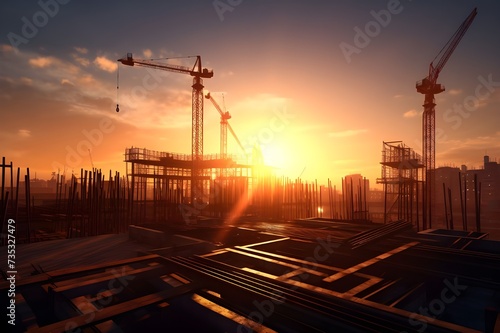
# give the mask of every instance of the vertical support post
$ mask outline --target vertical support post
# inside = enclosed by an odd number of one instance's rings
[[[31,213],[31,203],[30,198],[31,200],[30,185],[30,172],[28,167],[27,169],[27,173],[25,177],[25,193],[26,203],[27,223],[27,234],[28,244],[30,241],[30,233]]]
[[[450,230],[452,230],[454,229],[453,220],[453,210],[452,201],[451,190],[452,189],[448,188],[448,193],[450,209]]]
[[[203,192],[203,185],[201,163],[203,159],[203,80],[199,77],[193,77],[192,94],[192,159],[191,192],[191,202],[194,206],[196,202],[202,202],[204,197]]]
[[[1,185],[1,199],[0,206],[4,207],[3,206],[3,204],[5,199],[4,195],[4,191],[5,185],[4,187],[5,181],[5,166],[6,168],[5,161],[5,157],[2,157],[2,171],[1,180],[2,184]]]
[[[10,190],[11,200],[10,198],[11,206],[11,211],[13,211],[14,207],[14,201],[12,200],[13,190],[13,164],[11,160],[10,165]]]
[[[478,183],[477,173],[475,173],[474,176],[474,185],[475,205],[476,225],[476,231],[480,232],[480,196],[478,192],[478,186],[477,181]],[[480,185],[479,187],[479,192],[480,190]]]
[[[442,183],[443,191],[444,207],[445,215],[446,229],[449,229],[448,210],[447,207],[447,200],[445,184],[444,182]]]
[[[14,218],[17,222],[18,216],[19,196],[19,192],[20,176],[20,167],[18,167],[17,170],[16,187],[15,206]]]
[[[464,176],[464,229],[462,230],[467,231],[468,229],[468,219],[467,202],[467,190],[468,192],[467,183],[467,173],[465,173]]]

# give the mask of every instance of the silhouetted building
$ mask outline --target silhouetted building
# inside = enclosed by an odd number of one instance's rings
[[[481,222],[485,227],[491,226],[500,222],[500,165],[495,161],[491,161],[489,156],[484,156],[483,165],[481,169],[468,169],[464,164],[460,167],[441,167],[436,169],[436,192],[435,196],[436,200],[436,227],[451,227],[450,222],[453,222],[455,230],[465,228],[472,230],[476,229],[475,220],[478,215]],[[461,218],[466,215],[466,219]]]
[[[481,189],[483,202],[485,206],[490,209],[500,209],[500,165],[496,162],[490,161],[489,156],[484,156],[484,161],[483,170],[477,170],[478,174],[478,181],[480,181],[482,185]]]
[[[380,189],[373,188],[368,191],[367,203],[370,215],[370,219],[374,222],[378,222],[380,223],[384,222],[384,191]]]

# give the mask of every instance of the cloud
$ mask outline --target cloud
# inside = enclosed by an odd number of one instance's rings
[[[218,75],[222,78],[230,77],[234,75],[234,72],[232,71],[226,71],[221,73]]]
[[[159,89],[150,93],[144,98],[138,99],[134,99],[131,94],[120,94],[120,113],[116,115],[118,121],[131,125],[137,128],[191,128],[192,112],[191,110],[192,106],[191,91],[183,89]],[[217,111],[207,111],[208,107],[205,103],[205,122],[211,115],[218,118]]]
[[[88,49],[87,48],[79,47],[74,47],[74,48],[78,53],[82,54],[86,54],[88,53]]]
[[[55,62],[55,59],[51,57],[36,57],[38,58],[29,59],[29,64],[33,67],[39,68],[43,68],[47,67],[51,65]]]
[[[18,136],[22,138],[27,138],[31,137],[31,131],[26,129],[19,129],[18,132]]]
[[[74,58],[76,62],[85,67],[86,67],[90,64],[90,60],[86,58],[82,57],[81,57],[77,54],[73,54],[73,58]]]
[[[478,98],[475,102],[475,103],[474,107],[479,108],[477,109],[486,107],[491,106],[491,108],[497,108],[500,104],[500,89],[496,89],[488,96],[484,98]],[[463,104],[465,105],[465,98]]]
[[[13,52],[14,50],[14,49],[11,45],[3,44],[1,45],[0,46],[0,51],[4,53]]]
[[[473,148],[484,149],[490,147],[500,147],[500,130],[492,134],[474,137],[470,137],[465,139],[461,139],[449,140],[443,141],[444,144],[449,144],[451,148],[450,150],[454,150],[464,148]]]
[[[74,85],[70,80],[66,79],[62,79],[61,81],[61,85],[63,85],[74,86]]]
[[[116,61],[112,61],[102,56],[98,56],[100,57],[96,57],[94,61],[94,64],[101,69],[108,72],[113,72],[117,69],[117,65],[118,66]]]
[[[312,131],[317,132],[318,130],[322,130],[329,126],[326,124],[323,123],[319,124],[302,124],[294,126],[294,131],[297,132],[305,132]]]
[[[332,164],[339,165],[346,165],[356,164],[360,162],[360,160],[356,159],[343,159],[339,160],[335,160],[331,161]]]
[[[89,121],[102,116],[111,117],[118,124],[144,129],[190,129],[192,117],[192,99],[189,80],[187,84],[184,76],[176,75],[171,77],[180,77],[185,80],[176,87],[175,82],[167,87],[161,84],[155,89],[147,90],[145,95],[135,94],[134,87],[139,86],[142,81],[124,80],[120,90],[120,113],[115,113],[116,99],[115,82],[109,80],[108,72],[117,67],[117,63],[104,56],[86,55],[90,60],[90,66],[84,67],[75,62],[76,57],[82,57],[80,52],[72,50],[68,60],[35,52],[20,50],[15,57],[0,52],[0,69],[3,73],[0,82],[0,99],[4,104],[10,101],[7,110],[15,110],[19,104],[28,104],[36,107],[22,107],[29,115],[35,110],[53,110],[54,105],[60,106],[63,114]],[[35,134],[35,127],[41,125],[34,116],[29,116],[29,121],[24,125],[20,124],[12,129],[11,136],[21,142],[31,133],[24,131],[18,133],[18,129],[29,127]],[[214,109],[209,112],[218,120],[219,116]],[[7,112],[15,120],[15,112]],[[26,98],[15,98],[15,96],[26,96]],[[4,131],[3,123],[0,132]],[[84,125],[76,124],[76,128]],[[162,75],[169,74],[161,72]]]
[[[418,116],[419,113],[416,110],[412,109],[408,111],[406,111],[403,115],[403,117],[408,118],[412,118]]]
[[[450,89],[448,92],[449,94],[454,96],[459,95],[463,93],[463,90],[461,89]]]
[[[90,74],[85,74],[78,78],[78,80],[80,83],[88,85],[91,84],[95,83],[95,81],[94,77]]]
[[[476,137],[471,137],[463,139],[448,140],[441,142],[441,150],[437,154],[441,162],[456,162],[461,163],[466,162],[475,163],[479,163],[486,150],[492,153],[494,156],[500,153],[500,130],[492,134]]]
[[[329,137],[333,137],[337,138],[346,137],[357,136],[355,135],[361,134],[367,132],[367,129],[359,129],[355,130],[348,130],[336,132],[329,132],[328,135]]]
[[[21,77],[20,80],[21,83],[25,85],[30,86],[33,84],[33,80],[30,78],[25,77]]]
[[[398,99],[402,98],[405,96],[401,94],[397,94],[393,96],[393,98]]]

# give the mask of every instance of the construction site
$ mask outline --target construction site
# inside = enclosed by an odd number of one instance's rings
[[[93,168],[68,175],[54,172],[45,192],[38,191],[30,169],[22,170],[3,156],[1,167],[2,254],[0,288],[2,307],[13,322],[8,331],[23,332],[420,332],[500,332],[500,237],[496,234],[500,221],[497,210],[487,211],[494,199],[482,198],[481,184],[488,181],[464,170],[446,180],[436,169],[435,95],[445,91],[437,78],[477,14],[474,8],[429,68],[429,74],[415,85],[418,93],[424,94],[421,154],[402,141],[381,141],[380,177],[375,180],[383,189],[376,203],[372,200],[368,179],[358,175],[342,177],[340,189],[331,181],[293,179],[277,175],[273,167],[264,164],[260,150],[247,151],[229,122],[232,116],[205,88],[204,81],[214,77],[214,71],[204,68],[199,55],[191,68],[162,61],[136,59],[131,53],[117,60],[120,66],[136,66],[192,76],[192,116],[191,153],[179,153],[124,146],[125,174]],[[213,105],[220,116],[220,151],[209,155],[204,150],[204,111]],[[241,155],[228,155],[227,142],[233,140],[241,150]],[[485,167],[498,168],[485,157]]]

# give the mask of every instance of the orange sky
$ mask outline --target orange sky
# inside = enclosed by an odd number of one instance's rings
[[[415,91],[415,82],[425,76],[430,62],[472,8],[468,1],[458,5],[422,3],[402,3],[400,12],[392,16],[390,23],[348,60],[340,47],[342,43],[355,43],[355,29],[375,20],[370,11],[386,10],[387,1],[309,5],[301,1],[270,5],[243,3],[221,17],[210,4],[197,4],[194,13],[202,29],[195,30],[190,21],[181,19],[191,13],[182,1],[150,8],[104,5],[92,2],[88,7],[72,3],[59,7],[59,12],[26,43],[13,46],[8,33],[22,35],[23,15],[29,18],[40,9],[35,5],[27,9],[16,5],[2,10],[2,31],[7,31],[0,46],[0,97],[2,111],[0,155],[20,167],[29,167],[40,178],[48,178],[53,170],[79,173],[80,168],[91,169],[89,150],[95,167],[125,173],[124,149],[132,146],[170,152],[191,153],[191,76],[120,66],[120,114],[114,111],[117,102],[116,83],[117,59],[132,51],[135,58],[159,58],[201,54],[204,66],[214,70],[214,78],[205,80],[205,87],[222,106],[222,93],[227,110],[232,114],[231,124],[248,150],[259,144],[268,163],[279,168],[279,174],[325,183],[329,177],[337,185],[346,174],[360,173],[369,178],[372,187],[379,176],[382,141],[402,140],[420,153],[422,96]],[[490,15],[498,6],[485,1],[477,1],[479,15],[439,78],[448,90],[437,97],[437,165],[461,165],[480,167],[483,154],[500,159],[500,89],[499,48],[484,36],[500,32],[497,16]],[[219,153],[219,115],[209,101],[205,100],[204,154]],[[479,85],[482,96],[470,111],[456,112],[454,105],[464,105],[475,96]],[[229,135],[228,153],[240,154],[239,148]],[[195,62],[191,59],[170,60],[189,67]],[[425,27],[415,28],[423,21],[428,22]],[[101,6],[97,15],[92,6]]]

